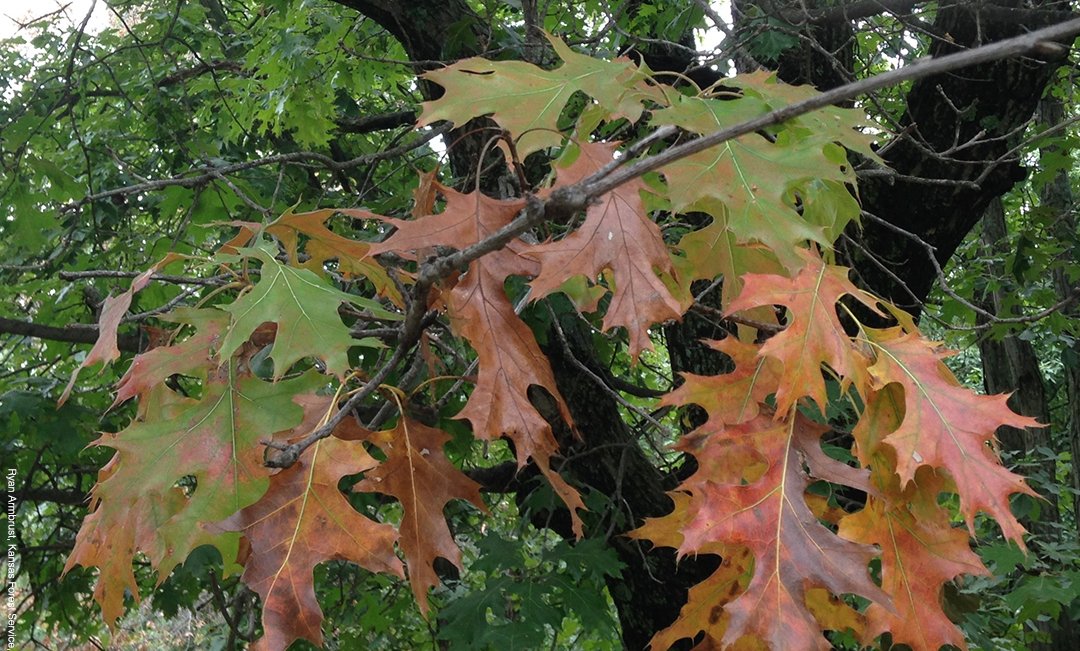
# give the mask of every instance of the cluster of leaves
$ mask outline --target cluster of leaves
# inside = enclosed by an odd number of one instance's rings
[[[174,311],[165,344],[138,355],[117,389],[117,401],[138,400],[136,420],[96,442],[116,453],[102,471],[69,564],[99,568],[95,596],[109,624],[122,614],[125,591],[138,592],[131,564],[142,554],[162,580],[199,546],[212,545],[263,601],[261,648],[282,649],[299,637],[320,644],[322,615],[312,579],[315,565],[337,559],[407,580],[424,614],[440,557],[460,566],[460,554],[442,510],[453,499],[485,509],[478,486],[444,454],[449,435],[410,415],[404,390],[384,384],[380,394],[400,415],[392,428],[374,431],[336,416],[340,400],[387,376],[378,342],[356,337],[371,320],[391,324],[424,310],[447,313],[452,331],[471,345],[479,365],[468,400],[456,418],[468,421],[477,440],[509,439],[520,467],[532,461],[568,509],[575,534],[584,536],[582,496],[552,464],[560,448],[550,425],[530,399],[530,389],[547,391],[565,422],[573,424],[548,364],[507,283],[513,276],[528,279],[529,301],[564,292],[583,316],[602,316],[601,330],[624,332],[632,359],[651,347],[650,327],[683,316],[695,303],[691,283],[723,277],[721,311],[739,326],[711,346],[732,360],[734,371],[710,377],[688,375],[662,404],[702,406],[709,420],[677,445],[697,460],[697,470],[671,493],[674,509],[631,534],[686,555],[719,554],[725,560],[712,576],[694,587],[679,619],[652,641],[655,649],[704,634],[703,645],[748,649],[829,649],[823,630],[850,630],[865,643],[884,633],[918,651],[965,643],[940,606],[942,585],[960,575],[987,572],[940,495],[954,493],[969,530],[980,511],[995,519],[1008,539],[1023,547],[1023,529],[1009,510],[1009,495],[1032,491],[999,464],[992,446],[996,427],[1034,425],[1007,409],[1004,396],[980,396],[961,386],[941,361],[944,354],[902,311],[852,285],[846,269],[831,263],[831,243],[859,213],[849,152],[876,159],[859,111],[830,107],[683,158],[595,197],[578,226],[539,244],[515,239],[425,286],[432,262],[488,242],[552,196],[635,160],[618,141],[602,137],[616,125],[703,135],[811,97],[813,89],[783,85],[766,73],[743,75],[692,95],[657,82],[638,64],[587,58],[552,38],[561,67],[469,59],[425,75],[446,93],[425,106],[418,125],[488,116],[506,133],[510,159],[559,147],[549,185],[521,198],[497,198],[442,186],[433,174],[423,176],[411,220],[357,210],[286,213],[269,224],[247,223],[210,261],[235,279],[236,296],[220,291],[206,305]],[[168,257],[104,307],[100,339],[84,365],[115,360],[118,318]],[[848,402],[856,417],[846,457],[827,456],[821,445],[829,396]],[[326,227],[335,212],[393,227],[392,234],[375,243],[345,238]],[[356,511],[347,496],[377,492],[401,503],[401,523],[378,522]],[[667,243],[653,216],[707,214],[709,223]],[[821,494],[824,485],[866,496],[847,513]],[[300,457],[279,471],[264,466],[266,456],[292,445]],[[563,132],[569,101],[579,93],[591,99]]]

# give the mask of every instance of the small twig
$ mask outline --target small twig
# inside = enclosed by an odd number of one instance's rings
[[[736,314],[727,315],[720,310],[706,305],[696,303],[691,306],[690,310],[708,317],[742,325],[754,328],[762,332],[773,334],[779,333],[785,329],[782,325],[770,324],[743,317]]]
[[[74,272],[62,271],[57,276],[62,280],[69,281],[94,278],[134,278],[145,272],[113,270],[87,270]],[[184,284],[210,286],[215,286],[227,283],[231,280],[232,275],[218,275],[207,278],[203,278],[163,274],[153,274],[150,279],[158,281],[175,284]]]
[[[1080,286],[1073,288],[1067,296],[1057,303],[1036,313],[1014,317],[1001,317],[978,306],[956,293],[948,284],[944,271],[940,265],[935,254],[936,248],[918,236],[883,219],[866,211],[862,211],[862,215],[887,228],[912,240],[923,247],[927,251],[927,256],[935,271],[939,285],[943,292],[966,308],[985,318],[988,322],[968,328],[951,326],[955,329],[962,329],[980,331],[991,327],[996,324],[1020,324],[1034,322],[1046,317],[1080,300]]]
[[[315,162],[333,171],[342,171],[401,155],[419,147],[450,130],[453,125],[446,123],[430,130],[414,141],[384,151],[363,155],[344,161],[336,161],[331,157],[313,152],[294,152],[269,156],[254,160],[214,168],[204,167],[193,169],[194,176],[180,176],[146,182],[99,192],[87,195],[81,199],[61,207],[62,212],[72,210],[85,204],[116,196],[123,196],[151,191],[173,186],[186,187],[194,187],[204,185],[223,176],[258,167],[283,163]]]
[[[565,354],[572,364],[587,376],[606,393],[613,397],[619,404],[653,426],[659,431],[671,436],[674,434],[665,426],[657,421],[649,414],[639,407],[628,401],[591,369],[575,356],[556,315],[549,305],[548,309],[552,322],[553,328],[559,340]]]

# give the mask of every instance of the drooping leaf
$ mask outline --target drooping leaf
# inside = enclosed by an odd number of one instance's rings
[[[1018,415],[1007,407],[1007,395],[981,396],[962,386],[940,360],[947,355],[936,345],[914,334],[905,334],[899,327],[880,331],[868,330],[877,361],[868,369],[877,390],[895,382],[903,387],[904,397],[903,419],[895,430],[884,437],[883,442],[896,451],[896,470],[904,487],[913,480],[920,466],[927,465],[946,470],[954,481],[960,498],[961,510],[973,531],[975,512],[982,511],[994,516],[1006,537],[1023,548],[1023,528],[1010,511],[1009,496],[1014,493],[1036,495],[1022,478],[1003,467],[991,447],[997,428],[1004,425],[1020,428],[1040,426],[1035,419]]]
[[[296,463],[270,478],[269,487],[262,499],[221,522],[218,529],[243,533],[249,549],[241,560],[245,566],[242,580],[261,596],[264,635],[252,648],[268,651],[284,651],[294,640],[302,638],[321,646],[323,639],[321,625],[323,617],[315,592],[313,570],[317,564],[332,560],[347,560],[373,572],[385,572],[403,579],[404,573],[393,547],[398,535],[391,526],[368,519],[355,510],[338,487],[339,481],[345,476],[370,470],[378,464],[358,441],[347,441],[332,436],[317,442],[305,451]]]
[[[461,568],[461,554],[447,526],[442,510],[451,499],[466,500],[484,512],[486,508],[480,494],[479,485],[455,467],[445,456],[443,448],[450,436],[440,431],[403,415],[394,429],[371,433],[365,440],[378,446],[387,458],[371,471],[354,487],[356,491],[378,492],[395,497],[401,504],[404,512],[399,530],[399,544],[405,556],[410,583],[422,613],[427,614],[429,609],[427,591],[440,583],[432,563],[440,556]]]
[[[525,243],[516,241],[471,263],[469,269],[445,299],[454,331],[467,339],[477,353],[479,364],[477,381],[469,400],[457,417],[469,420],[478,438],[489,440],[505,435],[514,442],[519,466],[524,466],[530,456],[569,508],[575,532],[583,534],[582,524],[576,510],[585,508],[578,492],[551,468],[551,457],[559,450],[551,427],[530,402],[526,391],[533,385],[542,387],[554,397],[560,414],[567,423],[573,422],[558,392],[550,365],[527,325],[517,316],[503,285],[511,275],[536,276],[539,264],[521,255]],[[509,223],[525,205],[521,200],[499,201],[476,192],[466,195],[444,187],[439,187],[447,202],[443,213],[409,221],[388,219],[398,230],[383,242],[373,246],[373,251],[406,253],[442,245],[462,249],[477,242]]]
[[[824,411],[827,400],[822,364],[826,364],[841,377],[845,385],[853,382],[857,390],[865,386],[866,355],[845,331],[837,315],[838,303],[842,296],[851,296],[876,313],[880,314],[875,300],[849,282],[847,268],[824,264],[816,255],[804,250],[799,255],[806,265],[792,279],[781,276],[749,274],[743,277],[744,286],[742,292],[728,307],[728,312],[737,312],[749,308],[773,304],[787,306],[789,322],[784,330],[772,337],[762,346],[761,354],[782,362],[784,370],[776,392],[777,413],[785,413],[800,397],[809,396]]]
[[[135,278],[132,282],[128,290],[117,295],[107,297],[101,308],[98,327],[99,331],[98,339],[90,351],[73,373],[57,404],[62,406],[68,398],[81,370],[96,363],[101,362],[108,366],[120,356],[118,345],[118,329],[130,306],[135,294],[144,288],[151,280],[153,275],[165,266],[183,257],[170,253],[157,263]]]
[[[642,350],[652,347],[648,335],[650,325],[681,317],[682,306],[657,275],[657,271],[673,274],[674,268],[659,229],[646,212],[640,193],[647,186],[637,179],[604,195],[588,208],[585,222],[563,239],[530,247],[522,254],[540,262],[540,272],[530,285],[538,298],[559,290],[564,283],[575,275],[582,275],[594,283],[602,272],[611,270],[615,285],[612,300],[604,318],[603,328],[625,327],[629,335],[630,354],[635,360]],[[557,167],[558,183],[567,186],[589,176],[613,160],[618,143],[581,143],[577,158],[567,167]]]
[[[145,553],[162,580],[197,547],[206,543],[217,547],[228,564],[236,558],[237,536],[206,531],[199,524],[220,520],[258,500],[267,489],[269,474],[263,464],[262,438],[295,427],[301,422],[302,410],[289,397],[312,391],[320,380],[313,374],[275,383],[240,376],[231,363],[206,380],[200,399],[185,398],[161,385],[146,398],[154,403],[145,420],[137,421],[119,433],[103,435],[95,444],[118,451],[92,491],[93,511],[88,515],[67,563],[67,570],[77,564],[102,568],[95,594],[110,625],[122,611],[124,589],[137,593],[129,569],[136,553]],[[194,488],[180,492],[175,485],[186,477],[194,478]]]
[[[822,462],[819,440],[823,430],[794,411],[786,421],[775,422],[766,415],[729,427],[707,422],[683,447],[699,460],[699,470],[679,487],[691,495],[690,500],[676,499],[676,512],[647,527],[644,532],[658,531],[659,521],[680,528],[681,540],[664,533],[657,544],[677,543],[680,556],[699,553],[727,553],[734,559],[741,547],[753,555],[753,570],[746,584],[721,568],[700,590],[701,600],[718,596],[718,590],[726,590],[721,612],[708,610],[706,603],[693,603],[694,625],[662,634],[683,637],[697,627],[719,637],[719,645],[750,644],[743,636],[762,641],[770,649],[826,650],[832,647],[820,633],[823,624],[813,613],[826,613],[834,623],[846,626],[852,617],[839,615],[844,610],[813,589],[821,589],[830,595],[856,594],[886,605],[890,599],[872,581],[867,567],[876,550],[839,537],[820,523],[803,497],[812,480],[803,469],[804,460],[817,459],[810,464],[819,478],[837,481],[848,474],[847,467],[834,461]]]
[[[693,486],[692,516],[683,531],[684,540],[679,549],[680,555],[690,554],[713,542],[747,547],[754,556],[754,573],[745,591],[724,607],[731,617],[721,642],[729,644],[750,633],[775,649],[828,651],[832,647],[820,632],[820,626],[806,606],[807,590],[821,587],[835,595],[856,594],[887,605],[890,599],[871,580],[867,566],[876,553],[872,547],[844,540],[820,524],[807,505],[804,494],[810,482],[802,467],[803,451],[817,444],[822,431],[798,415],[785,422],[774,424],[766,416],[712,435],[707,445],[749,446],[769,464],[763,475],[743,483],[716,483],[706,480]]]
[[[907,644],[915,651],[936,651],[945,643],[966,651],[967,645],[962,633],[940,608],[943,584],[963,574],[984,575],[989,573],[971,549],[966,531],[952,526],[949,513],[938,504],[938,495],[945,487],[943,479],[926,466],[917,471],[917,479],[901,492],[897,475],[879,471],[885,494],[895,496],[888,500],[870,496],[864,509],[841,519],[839,529],[840,535],[855,541],[879,546],[882,550],[881,563],[882,588],[892,599],[892,610],[874,602],[866,612],[868,626],[862,641],[869,643],[880,634],[889,631],[895,644]]]

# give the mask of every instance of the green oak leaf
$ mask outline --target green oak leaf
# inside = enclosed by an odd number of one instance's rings
[[[274,377],[279,378],[297,361],[305,357],[315,357],[323,360],[331,373],[342,377],[350,366],[347,353],[349,348],[360,343],[354,340],[337,312],[342,303],[349,302],[384,319],[400,319],[399,315],[385,310],[377,301],[340,291],[308,269],[300,269],[281,264],[266,250],[259,248],[240,249],[240,255],[257,258],[262,262],[260,279],[253,289],[224,309],[232,314],[232,323],[218,353],[221,360],[230,357],[262,323],[275,323],[277,327],[274,344],[270,356],[274,363]]]

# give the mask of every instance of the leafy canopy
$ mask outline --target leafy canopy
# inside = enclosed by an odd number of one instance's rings
[[[506,199],[453,189],[424,174],[412,219],[355,210],[339,211],[387,237],[344,236],[326,227],[335,209],[285,214],[268,223],[240,223],[238,235],[208,256],[188,251],[183,263],[217,270],[232,281],[201,305],[162,317],[175,325],[163,345],[137,355],[118,389],[117,401],[136,399],[139,417],[121,432],[105,434],[95,445],[116,451],[93,490],[93,503],[67,564],[99,568],[95,595],[110,626],[122,612],[125,591],[138,592],[131,565],[142,555],[162,580],[199,546],[211,544],[262,600],[262,649],[284,649],[297,638],[322,643],[322,616],[312,573],[318,564],[337,559],[408,581],[423,614],[429,613],[429,591],[439,584],[438,557],[460,565],[460,552],[444,512],[456,500],[485,510],[477,485],[445,453],[451,434],[409,413],[413,392],[395,367],[415,345],[420,364],[437,365],[437,343],[424,333],[425,320],[446,312],[452,332],[471,346],[477,370],[463,378],[472,388],[455,418],[468,423],[476,440],[509,439],[519,468],[532,462],[567,508],[575,535],[585,536],[583,493],[558,473],[560,443],[547,416],[556,413],[579,437],[535,329],[522,315],[525,305],[564,292],[584,318],[625,345],[635,361],[653,346],[649,328],[683,316],[694,303],[693,281],[723,279],[721,312],[741,324],[713,346],[734,362],[730,373],[686,377],[661,405],[700,405],[709,418],[676,444],[698,467],[671,492],[672,513],[648,521],[630,535],[676,549],[679,555],[720,554],[725,562],[692,590],[679,620],[653,638],[655,649],[704,633],[708,648],[829,650],[824,630],[847,630],[867,644],[882,632],[918,651],[965,643],[940,608],[941,586],[960,574],[985,573],[940,495],[954,492],[969,528],[980,511],[997,520],[1006,536],[1023,547],[1023,529],[1008,509],[1009,496],[1032,491],[998,462],[992,447],[996,427],[1035,425],[1008,410],[1003,396],[982,397],[961,386],[941,362],[942,352],[907,319],[883,329],[880,322],[898,309],[852,285],[846,269],[832,263],[831,242],[859,213],[847,151],[874,158],[859,111],[832,108],[732,140],[609,190],[546,241],[515,237],[490,245],[563,191],[649,153],[604,136],[613,125],[633,126],[640,135],[664,125],[692,135],[708,133],[810,96],[811,88],[785,86],[766,73],[738,76],[722,90],[691,93],[660,83],[633,62],[592,59],[550,39],[563,64],[550,71],[525,63],[468,59],[425,75],[447,92],[424,107],[420,125],[490,116],[503,131],[508,165],[533,152],[555,150],[547,184]],[[847,462],[824,452],[822,414],[832,395],[848,402],[857,416]],[[100,339],[86,364],[116,360],[117,325],[149,274],[102,310]],[[823,482],[866,494],[865,506],[852,514],[831,508],[815,488]],[[396,425],[367,429],[339,410],[345,400],[349,409],[367,404],[396,415]],[[400,519],[382,522],[357,509],[355,496],[399,502]],[[659,214],[708,216],[675,238],[657,226]],[[398,340],[392,355],[363,337],[376,328],[392,328]],[[289,449],[296,454],[275,471],[262,463]],[[581,94],[591,100],[577,114],[567,103]]]

